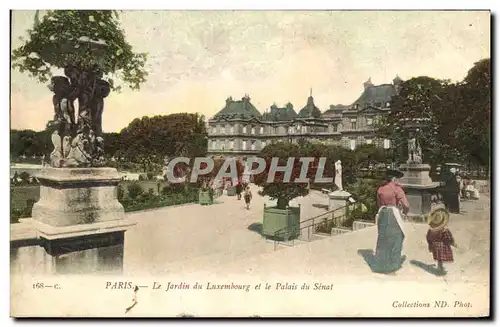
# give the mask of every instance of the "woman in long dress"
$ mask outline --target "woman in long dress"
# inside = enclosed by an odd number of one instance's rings
[[[402,214],[408,214],[410,207],[407,198],[401,186],[397,183],[397,179],[402,177],[404,173],[394,170],[387,170],[387,176],[386,183],[377,190],[377,201],[379,208],[376,218],[376,222],[378,230],[377,244],[375,254],[375,261],[372,270],[379,273],[389,273],[394,272],[400,268],[404,260],[401,256],[404,238],[404,226]]]

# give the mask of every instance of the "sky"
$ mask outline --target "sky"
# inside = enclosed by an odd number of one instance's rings
[[[297,112],[305,105],[311,89],[316,105],[323,111],[333,104],[351,104],[362,94],[364,82],[369,78],[375,84],[391,83],[397,74],[404,80],[418,76],[425,76],[461,81],[475,62],[490,57],[490,12],[466,11],[206,11],[126,11],[121,14],[120,20],[128,41],[136,52],[148,52],[148,79],[138,92],[123,88],[122,93],[112,93],[106,99],[103,117],[104,132],[118,132],[136,118],[180,112],[198,112],[210,118],[225,106],[225,99],[230,96],[237,100],[249,93],[252,102],[262,113],[275,102],[279,107],[291,101]],[[16,70],[11,70],[11,128],[41,130],[53,116],[52,95],[47,86]],[[12,25],[12,48],[22,45],[19,37],[27,37],[27,30],[33,27],[35,11],[14,11]]]

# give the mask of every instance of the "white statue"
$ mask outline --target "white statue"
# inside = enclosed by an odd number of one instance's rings
[[[63,137],[62,147],[63,155],[64,158],[67,158],[70,152],[71,148],[71,137],[67,135]]]
[[[334,181],[336,186],[337,186],[338,190],[342,191],[343,190],[342,181],[342,167],[340,159],[335,162],[335,177]]]
[[[55,167],[59,167],[61,166],[61,162],[63,158],[62,147],[61,142],[61,138],[58,131],[56,131],[52,134],[51,138],[54,149],[50,155],[50,161],[52,166]]]
[[[422,163],[422,150],[418,141],[415,137],[412,137],[408,142],[408,159],[407,163]]]

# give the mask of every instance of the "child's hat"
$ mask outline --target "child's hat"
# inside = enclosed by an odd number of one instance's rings
[[[448,211],[444,208],[436,208],[429,214],[428,219],[428,223],[431,229],[433,230],[437,230],[441,229],[447,225],[448,224],[450,215]]]

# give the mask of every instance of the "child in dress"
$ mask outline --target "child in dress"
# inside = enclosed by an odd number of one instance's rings
[[[438,271],[439,276],[447,274],[442,263],[446,262],[454,262],[452,247],[450,246],[457,247],[452,234],[447,227],[449,220],[449,212],[443,208],[439,208],[430,213],[428,221],[429,229],[426,236],[429,252],[431,252],[435,261],[437,261]]]
[[[244,197],[246,205],[246,208],[248,211],[252,197],[252,192],[251,194],[250,188],[248,185],[245,190]]]

